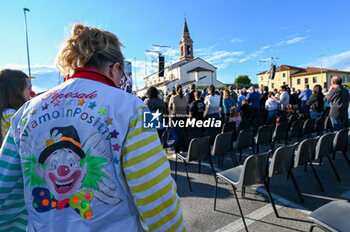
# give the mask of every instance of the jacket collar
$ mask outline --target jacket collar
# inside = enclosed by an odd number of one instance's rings
[[[77,68],[72,76],[68,76],[64,78],[64,81],[66,81],[70,79],[79,78],[97,81],[105,84],[111,86],[118,88],[113,80],[107,76],[103,73],[95,69],[87,68]]]

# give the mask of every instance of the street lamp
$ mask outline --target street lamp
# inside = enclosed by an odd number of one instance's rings
[[[31,77],[30,61],[29,54],[28,36],[27,27],[27,23],[26,14],[27,10],[29,12],[31,11],[27,8],[23,8],[24,13],[25,25],[26,37],[27,53],[28,65],[29,77]]]

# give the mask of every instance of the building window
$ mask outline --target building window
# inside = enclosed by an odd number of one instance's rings
[[[183,56],[183,46],[181,46],[181,56]]]
[[[263,76],[260,77],[261,81],[263,81]]]
[[[306,84],[310,83],[308,82],[308,78],[305,78],[305,84]]]
[[[287,82],[283,82],[283,85],[287,84],[285,83]]]
[[[297,79],[297,84],[300,85],[301,81],[300,79]]]
[[[272,90],[274,87],[274,83],[272,83],[271,86]]]
[[[350,76],[348,76],[348,82],[350,82]]]
[[[282,76],[285,77],[286,77],[286,73],[283,73]]]
[[[314,76],[313,79],[313,83],[317,83],[317,76]]]
[[[191,46],[188,45],[187,48],[187,56],[191,56]]]

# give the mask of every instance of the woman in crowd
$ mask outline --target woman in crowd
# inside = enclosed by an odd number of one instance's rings
[[[234,99],[232,98],[230,93],[229,90],[225,90],[223,96],[223,106],[224,116],[225,122],[227,122],[230,116],[230,108],[231,110],[232,106],[234,106],[236,105]]]
[[[0,71],[0,120],[1,124],[0,131],[0,146],[4,138],[10,127],[11,119],[16,112],[24,103],[30,99],[31,83],[27,75],[21,71],[15,70],[7,69]]]
[[[240,121],[241,123],[242,119],[241,115],[237,112],[237,108],[234,106],[232,106],[230,110],[230,116],[228,121],[231,122],[235,122],[236,126],[236,131],[238,132]]]
[[[265,103],[265,108],[268,112],[268,118],[273,117],[278,115],[279,111],[279,106],[278,102],[275,101],[275,94],[274,92],[270,92],[268,95],[268,98],[266,102]]]
[[[243,100],[247,99],[247,93],[245,89],[244,89],[240,91],[240,96],[238,98],[237,107],[237,111],[240,112],[240,109],[242,105]]]
[[[184,119],[186,116],[187,99],[184,95],[183,93],[182,86],[181,85],[177,85],[176,88],[176,94],[171,97],[169,103],[169,109],[171,117],[175,119],[175,120],[180,119]]]
[[[242,107],[241,105],[240,113],[242,117],[242,119],[249,119],[253,116],[252,115],[253,110],[251,104],[250,106],[248,100],[244,99],[242,102]]]
[[[170,174],[170,165],[159,141],[157,131],[153,129],[145,129],[143,119],[148,108],[139,98],[119,89],[124,67],[124,60],[119,39],[110,32],[76,23],[57,58],[57,66],[65,79],[64,83],[42,95],[36,97],[24,104],[12,119],[13,125],[10,130],[1,150],[0,161],[10,164],[11,169],[1,168],[0,188],[8,190],[0,193],[0,231],[26,231],[56,231],[103,231],[107,232],[118,231],[185,231],[179,198],[176,192],[176,185]],[[147,199],[152,195],[152,200]]]
[[[219,111],[220,103],[220,96],[215,93],[215,86],[211,85],[208,89],[208,94],[205,99],[204,102],[206,105],[207,113],[206,117],[209,118],[221,119],[220,110]]]
[[[310,98],[307,102],[307,106],[309,107],[310,111],[310,118],[316,121],[318,118],[322,117],[324,109],[324,96],[322,92],[322,87],[319,85],[315,85],[313,89],[313,92]]]
[[[148,107],[150,111],[158,112],[162,114],[162,118],[165,113],[166,115],[166,110],[164,101],[160,98],[158,91],[155,87],[151,86],[147,91],[146,95],[147,97],[144,102]],[[158,134],[160,138],[164,130],[162,127],[161,128],[157,128]]]

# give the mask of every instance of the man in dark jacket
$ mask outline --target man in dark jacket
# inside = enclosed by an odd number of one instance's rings
[[[333,127],[334,131],[337,131],[343,129],[348,120],[348,111],[350,96],[349,98],[349,93],[348,89],[344,88],[342,85],[342,80],[339,76],[334,76],[331,80],[331,84],[332,84],[329,90],[329,92],[325,98],[325,101],[330,102],[331,106],[329,114]]]

